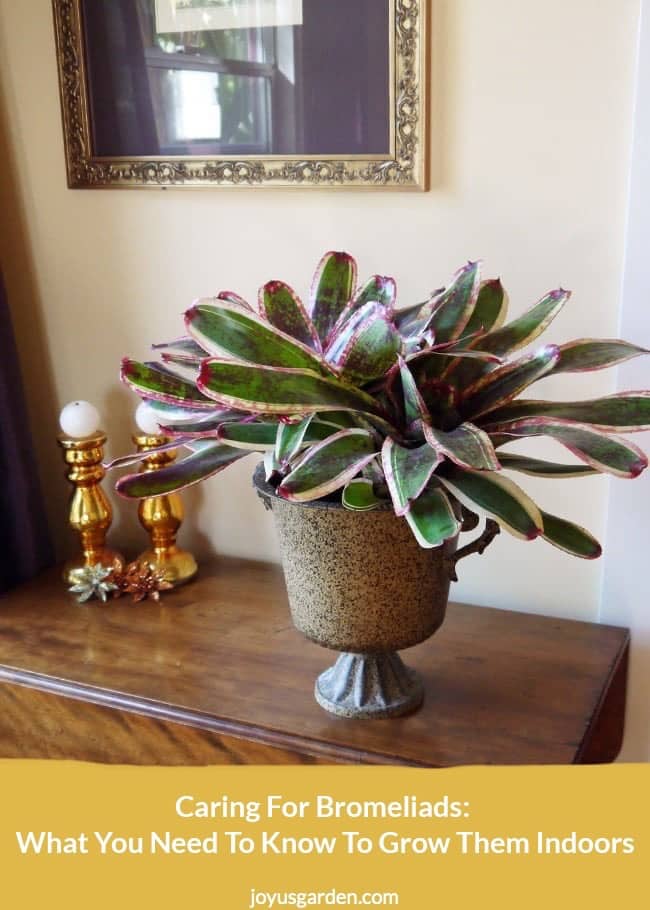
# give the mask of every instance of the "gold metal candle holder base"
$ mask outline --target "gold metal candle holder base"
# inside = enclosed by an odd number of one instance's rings
[[[166,580],[176,587],[192,579],[199,568],[193,555],[177,546],[176,537],[184,517],[183,503],[179,494],[173,493],[141,500],[138,510],[138,514],[141,524],[150,535],[152,546],[138,557],[137,562],[155,569],[164,571]],[[143,461],[144,471],[154,471],[174,462],[177,452],[173,450],[146,455],[146,453],[170,441],[166,436],[156,436],[136,435],[132,438],[139,452],[144,454]]]
[[[74,487],[70,508],[69,524],[80,535],[82,554],[65,564],[63,578],[68,585],[74,584],[74,571],[85,567],[100,565],[122,571],[125,561],[121,554],[105,545],[106,535],[112,522],[112,508],[100,484],[105,474],[102,464],[103,449],[107,436],[99,431],[93,435],[79,439],[62,434],[58,438],[58,443],[63,450],[65,461],[69,468],[67,476]]]
[[[155,570],[162,570],[165,574],[165,580],[175,586],[185,583],[195,576],[198,569],[196,561],[192,554],[176,546],[176,545],[160,550],[150,549],[142,553],[137,560],[140,565],[146,565]]]

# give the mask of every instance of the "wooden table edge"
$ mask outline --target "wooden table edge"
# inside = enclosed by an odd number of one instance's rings
[[[629,629],[622,627],[615,627],[625,631],[625,636],[602,689],[600,697],[595,707],[581,743],[574,759],[574,764],[591,763],[613,763],[621,752],[625,730],[625,713],[631,634]],[[604,739],[604,745],[599,752],[599,737]]]
[[[220,735],[296,752],[318,758],[332,759],[332,764],[358,764],[395,765],[426,768],[434,766],[412,760],[399,759],[393,754],[367,751],[297,735],[284,733],[273,729],[220,717],[143,697],[87,684],[82,685],[65,679],[49,676],[0,664],[0,681],[81,702],[119,710],[156,720],[187,726]]]

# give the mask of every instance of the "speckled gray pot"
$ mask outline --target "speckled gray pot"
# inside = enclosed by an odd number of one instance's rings
[[[422,685],[414,672],[406,668],[395,652],[419,644],[433,634],[444,620],[450,584],[449,556],[456,550],[455,538],[442,548],[427,551],[419,546],[405,520],[396,517],[390,506],[369,512],[350,512],[337,503],[321,501],[297,504],[278,498],[273,488],[265,482],[262,466],[255,472],[254,483],[265,503],[272,509],[278,534],[293,624],[309,639],[327,648],[344,652],[335,665],[322,675],[316,685],[316,699],[330,712],[345,716],[383,717],[406,713],[418,707],[423,697]]]

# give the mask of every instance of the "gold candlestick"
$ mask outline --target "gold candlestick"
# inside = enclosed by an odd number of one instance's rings
[[[138,557],[137,562],[165,572],[165,580],[176,586],[189,580],[197,573],[197,564],[193,555],[177,546],[176,537],[184,517],[183,501],[178,493],[171,493],[141,500],[138,509],[139,520],[151,538],[152,546]],[[155,471],[174,462],[176,458],[176,450],[152,453],[142,459],[143,468],[145,472]],[[169,437],[162,435],[134,435],[133,440],[139,452],[145,453],[169,442]]]
[[[126,563],[120,554],[106,546],[106,536],[112,522],[112,508],[100,484],[105,474],[102,464],[103,450],[107,437],[101,430],[86,437],[77,439],[62,433],[57,440],[64,452],[65,463],[70,467],[67,476],[74,487],[70,508],[69,522],[73,529],[79,533],[83,555],[67,563],[64,568],[63,578],[69,584],[75,584],[75,571],[90,566],[100,565],[121,571]]]

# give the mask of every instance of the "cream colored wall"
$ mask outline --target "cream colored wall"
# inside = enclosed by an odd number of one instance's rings
[[[251,298],[263,280],[280,276],[304,290],[320,253],[331,247],[355,252],[363,274],[378,271],[397,276],[403,305],[419,299],[467,259],[484,257],[488,274],[502,274],[518,312],[557,283],[574,289],[573,302],[553,328],[548,340],[615,335],[620,299],[626,182],[629,164],[633,71],[638,0],[458,0],[434,1],[432,154],[433,186],[428,194],[291,191],[70,191],[66,189],[50,0],[0,0],[0,73],[10,134],[7,150],[16,181],[3,189],[3,262],[12,303],[51,521],[62,551],[69,546],[64,511],[66,488],[54,440],[54,414],[63,403],[79,396],[94,401],[103,411],[113,454],[126,450],[135,400],[116,380],[121,355],[145,355],[148,342],[174,336],[181,327],[180,315],[194,297],[230,287]],[[572,560],[541,542],[526,546],[502,535],[488,556],[464,564],[455,596],[476,602],[588,618],[597,616],[601,566]],[[278,556],[270,521],[250,490],[250,463],[242,464],[189,495],[186,540],[201,549],[275,560]],[[580,521],[603,537],[608,482],[604,479],[584,479],[571,484],[528,484],[544,507]],[[606,393],[613,389],[613,376],[591,374],[574,381],[575,396]],[[115,538],[136,547],[141,541],[128,506],[121,505],[122,519]],[[559,392],[548,380],[544,392]]]
[[[604,577],[599,621],[631,627],[631,653],[628,689],[626,731],[621,757],[624,761],[650,761],[650,613],[648,609],[648,556],[650,541],[648,518],[650,514],[650,470],[638,482],[616,491],[612,484],[607,520],[606,550],[603,561]],[[620,333],[650,349],[650,320],[647,315],[650,297],[650,272],[648,268],[648,238],[650,234],[650,212],[646,201],[650,198],[650,0],[642,0],[642,22],[640,30],[636,98],[635,129],[629,198],[625,274],[620,326]],[[623,365],[619,370],[618,388],[647,388],[649,373],[647,358],[640,358]],[[646,449],[650,451],[650,431],[637,438]]]

